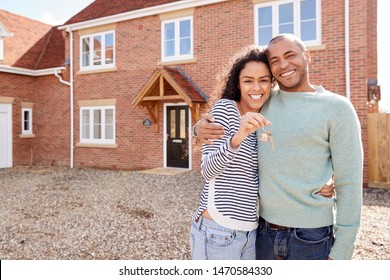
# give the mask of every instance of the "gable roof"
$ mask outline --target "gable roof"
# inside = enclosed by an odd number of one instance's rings
[[[65,40],[61,31],[57,27],[53,27],[45,36],[42,41],[44,45],[43,48],[44,48],[41,54],[40,58],[35,65],[36,70],[63,66],[65,61]]]
[[[109,0],[96,0],[61,26],[59,26],[59,30],[69,30],[73,31],[88,28],[135,19],[138,18],[162,14],[187,9],[224,2],[230,0],[117,0],[113,1]]]
[[[46,24],[8,12],[9,11],[0,10],[0,22],[13,36],[4,38],[4,58],[3,65],[5,65],[33,70],[56,67],[62,66],[64,62],[65,50],[64,38],[62,36],[62,32],[56,27]]]
[[[175,99],[180,99],[185,101],[189,107],[193,107],[197,103],[207,103],[207,97],[191,80],[180,67],[172,67],[164,66],[162,67],[158,67],[151,76],[149,80],[132,101],[132,106],[142,105],[148,102],[156,102],[160,100]],[[173,88],[177,95],[167,94],[166,89],[168,85]],[[166,81],[167,85],[163,82]]]
[[[185,73],[180,67],[168,67],[166,66],[161,69],[164,71],[171,77],[173,81],[169,81],[169,77],[165,76],[165,78],[175,89],[176,91],[176,86],[180,87],[179,91],[183,91],[183,94],[187,94],[190,99],[192,103],[207,103],[207,101],[208,97],[197,86]],[[174,85],[172,84],[175,83],[177,85]]]
[[[146,8],[165,4],[173,2],[177,2],[180,0],[114,0],[116,1],[108,0],[95,0],[91,4],[74,16],[67,21],[64,25],[67,25],[89,20],[100,18],[113,15]]]

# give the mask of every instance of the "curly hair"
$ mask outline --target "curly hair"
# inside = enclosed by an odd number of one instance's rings
[[[235,54],[232,58],[230,63],[232,67],[224,69],[226,73],[222,74],[222,78],[220,81],[220,88],[222,88],[221,94],[221,98],[233,100],[240,101],[241,97],[241,93],[239,87],[239,76],[242,70],[248,62],[252,62],[252,61],[264,63],[270,71],[267,56],[262,48],[257,47],[259,46],[250,45]]]

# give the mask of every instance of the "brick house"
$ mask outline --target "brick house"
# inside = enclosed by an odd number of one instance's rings
[[[376,0],[196,0],[172,1],[168,0],[134,1],[116,0],[96,0],[61,26],[54,27],[4,11],[0,9],[0,168],[29,164],[135,170],[158,167],[199,168],[200,151],[191,138],[191,127],[202,114],[208,111],[217,97],[213,91],[217,74],[235,51],[248,44],[265,45],[272,35],[288,31],[297,34],[307,43],[313,58],[310,70],[311,81],[350,98],[356,109],[361,122],[365,153],[367,155],[367,84],[377,78]],[[367,162],[365,162],[365,180],[367,184]]]

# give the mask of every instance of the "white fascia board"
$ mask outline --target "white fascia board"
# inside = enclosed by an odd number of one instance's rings
[[[56,73],[57,72],[61,72],[61,70],[65,70],[67,68],[63,67],[49,68],[48,69],[34,70],[9,66],[4,65],[0,65],[0,72],[2,72],[16,74],[31,76],[41,76],[52,75]]]
[[[133,11],[100,18],[61,26],[57,29],[64,30],[77,30],[99,26],[128,20],[170,12],[191,8],[224,2],[229,0],[183,0],[175,2],[157,6],[150,7]]]

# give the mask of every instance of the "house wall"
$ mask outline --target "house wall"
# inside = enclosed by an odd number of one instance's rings
[[[0,73],[0,87],[1,89],[0,96],[5,97],[10,97],[14,98],[12,105],[12,129],[13,163],[14,166],[23,165],[29,165],[36,162],[34,156],[36,153],[36,138],[21,138],[22,115],[21,114],[22,107],[21,102],[31,102],[36,103],[36,78],[13,74]],[[35,133],[37,127],[35,122],[33,122],[33,133]],[[34,110],[33,112],[33,118],[34,116]]]
[[[116,99],[116,138],[117,148],[107,148],[75,147],[75,166],[120,169],[143,169],[163,166],[163,104],[159,103],[159,130],[142,125],[142,120],[151,118],[145,108],[131,108],[131,102],[141,89],[160,62],[161,54],[161,22],[158,15],[116,23],[116,71],[85,74],[79,73],[79,32],[74,33],[74,50],[75,144],[79,143],[79,110],[78,101],[96,99]],[[196,62],[178,64],[200,89],[211,97],[208,105],[202,105],[201,113],[207,112],[218,97],[213,91],[218,73],[233,53],[245,45],[254,43],[253,19],[254,15],[252,0],[237,0],[196,8],[194,14],[194,50]],[[357,111],[361,124],[365,151],[367,151],[367,77],[376,77],[376,33],[369,32],[367,28],[375,26],[377,18],[373,16],[375,0],[355,0],[350,5],[350,54],[351,100]],[[313,84],[321,84],[327,89],[346,96],[345,55],[344,1],[334,0],[323,0],[322,5],[322,46],[310,49],[313,61],[310,67],[310,77]],[[50,157],[56,155],[53,164],[67,162],[69,149],[68,142],[64,140],[64,154],[55,154],[57,144],[51,144],[57,136],[49,132],[56,126],[54,121],[46,127],[40,127],[46,136],[39,139],[37,160],[42,163],[50,163]],[[41,79],[41,83],[38,93],[43,99],[45,104],[55,105],[52,96],[66,98],[61,94],[48,94],[57,91],[53,81]],[[200,149],[193,144],[192,169],[199,169],[200,157]],[[66,42],[67,56],[69,58],[69,35]],[[62,111],[64,119],[69,119],[65,107]],[[69,139],[68,133],[63,133],[63,139]],[[56,115],[54,111],[48,111],[49,115]],[[367,167],[364,174],[367,183]],[[45,115],[42,111],[42,122]],[[60,104],[66,104],[65,99]]]
[[[141,169],[163,166],[163,126],[163,103],[159,103],[159,128],[158,132],[152,127],[146,127],[142,125],[142,120],[151,118],[145,108],[131,108],[131,102],[148,80],[160,62],[161,56],[161,21],[158,15],[116,24],[116,64],[117,70],[113,72],[83,74],[79,73],[79,52],[75,51],[75,139],[75,143],[79,141],[79,108],[76,103],[81,100],[116,98],[116,140],[118,147],[114,149],[83,147],[76,147],[75,154],[75,166],[82,166],[108,168]],[[178,64],[184,71],[203,92],[210,96],[213,90],[217,73],[232,54],[245,45],[253,43],[253,6],[251,1],[230,1],[223,5],[222,10],[220,5],[213,5],[197,8],[194,14],[194,43],[196,63]],[[200,150],[194,147],[193,152],[192,165],[193,169],[199,169],[200,155]],[[229,18],[238,17],[243,20],[232,26]],[[74,48],[78,50],[80,36],[76,35],[74,39]],[[204,105],[203,112],[209,111],[209,107]],[[240,11],[239,15],[233,12]]]
[[[44,165],[69,166],[70,162],[70,88],[59,82],[58,78],[52,75],[37,78],[36,96],[37,95],[34,113],[34,118],[36,125],[36,154],[35,159],[36,163]]]
[[[145,108],[134,110],[131,105],[131,101],[141,88],[147,81],[157,65],[160,53],[159,30],[160,23],[158,17],[149,17],[141,19],[116,24],[116,71],[111,72],[84,74],[79,74],[79,53],[75,50],[75,143],[79,143],[80,135],[80,121],[78,101],[96,99],[116,99],[116,143],[119,147],[112,149],[108,148],[75,147],[75,166],[82,166],[119,169],[140,169],[163,166],[162,152],[163,148],[162,137],[162,106],[159,113],[160,125],[160,131],[156,133],[152,127],[142,127],[142,120],[150,118]],[[80,43],[79,37],[75,35],[74,46],[77,51]]]
[[[12,74],[0,73],[0,85],[1,91],[0,96],[13,97],[14,99],[12,106],[12,118],[13,164],[14,166],[35,164],[52,165],[61,165],[65,166],[69,165],[69,159],[70,141],[69,133],[70,129],[69,100],[69,89],[58,82],[57,78],[53,76],[41,77],[31,77],[22,75]],[[22,123],[22,102],[33,102],[33,133],[35,136],[27,138],[21,137]]]

